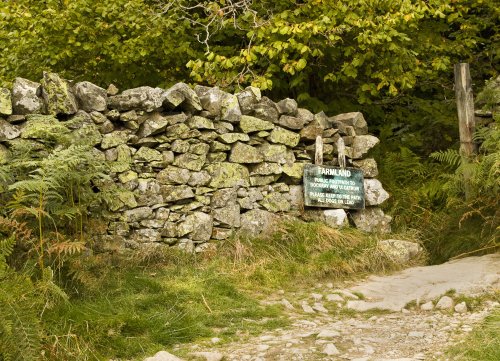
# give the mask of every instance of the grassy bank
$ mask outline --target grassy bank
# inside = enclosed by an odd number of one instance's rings
[[[235,238],[221,243],[216,252],[207,252],[201,255],[188,255],[170,250],[135,254],[128,257],[113,255],[99,255],[75,259],[68,269],[73,278],[66,278],[65,288],[70,295],[70,299],[44,311],[42,317],[43,337],[41,342],[45,360],[66,360],[139,359],[179,343],[194,342],[213,337],[230,340],[288,324],[281,307],[265,305],[259,301],[268,294],[279,289],[297,289],[322,279],[336,281],[365,274],[390,270],[397,267],[378,249],[376,237],[354,230],[337,231],[318,224],[289,223],[267,237],[256,239]]]
[[[500,360],[500,308],[496,308],[491,315],[487,317],[483,323],[475,329],[469,337],[463,342],[448,351],[449,356],[455,360],[472,361],[495,361]]]

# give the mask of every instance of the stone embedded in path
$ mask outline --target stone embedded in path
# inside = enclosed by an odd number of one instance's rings
[[[326,300],[330,302],[344,302],[344,300],[340,295],[336,294],[329,294],[326,296]]]
[[[301,306],[304,312],[307,313],[315,313],[314,309],[305,301],[304,300],[301,304]]]
[[[466,302],[460,302],[462,303],[458,303],[454,308],[455,312],[462,314],[467,312],[468,311],[467,307]]]
[[[325,329],[326,330],[322,330],[316,337],[316,338],[321,339],[330,339],[334,338],[339,337],[341,336],[340,332],[339,332],[335,330],[331,330]]]
[[[144,359],[144,361],[183,361],[183,360],[173,355],[166,351],[161,351],[157,353],[154,356]]]
[[[290,310],[294,310],[296,308],[286,299],[282,299],[281,303],[286,309]]]
[[[420,306],[420,309],[423,311],[430,311],[434,309],[434,305],[432,301],[428,301],[430,302],[425,303]]]
[[[323,313],[328,313],[329,311],[324,307],[322,303],[317,302],[312,305],[313,310]]]
[[[336,347],[334,344],[330,343],[326,345],[323,350],[322,353],[327,355],[330,356],[339,355],[340,353],[340,352]]]
[[[220,361],[224,359],[224,355],[218,352],[194,352],[190,354],[193,356],[199,358],[205,361]]]
[[[435,308],[439,310],[451,310],[453,307],[453,300],[451,297],[447,296],[442,296],[436,305]]]

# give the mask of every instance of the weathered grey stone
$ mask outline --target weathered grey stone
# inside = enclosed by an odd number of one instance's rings
[[[149,206],[153,207],[158,205],[164,203],[163,197],[160,191],[162,187],[156,179],[144,179],[142,178],[138,180],[138,185],[135,191],[138,206]]]
[[[107,95],[111,96],[116,95],[119,93],[119,89],[113,84],[109,84],[108,88],[106,90]]]
[[[194,171],[200,171],[204,165],[206,161],[206,155],[200,155],[188,153],[184,153],[177,156],[175,158],[173,165]]]
[[[154,356],[144,359],[144,361],[183,361],[183,360],[171,354],[166,351],[161,351],[157,353]]]
[[[8,149],[4,145],[0,144],[0,165],[9,163],[8,162],[10,157],[10,153]]]
[[[190,145],[189,152],[197,155],[201,155],[206,156],[206,155],[209,151],[210,147],[208,144],[202,143],[198,143]]]
[[[135,222],[140,221],[145,219],[149,219],[153,218],[153,212],[150,207],[141,207],[129,210],[128,210],[124,212],[124,221],[129,222]]]
[[[112,122],[108,120],[105,121],[105,122],[99,125],[99,130],[101,134],[108,134],[114,131],[114,126]]]
[[[418,256],[422,252],[423,248],[419,244],[412,242],[405,241],[401,240],[390,239],[381,241],[378,244],[381,250],[389,257],[397,263],[402,264],[408,263],[411,260]]]
[[[162,151],[162,161],[165,165],[172,164],[174,160],[174,153],[171,151]]]
[[[198,96],[194,90],[190,88],[187,84],[183,83],[177,83],[163,93],[163,104],[168,107],[173,108],[180,106],[184,108],[189,111],[201,111],[202,107]]]
[[[222,101],[224,96],[224,92],[218,87],[208,87],[204,86],[196,85],[194,89],[200,100],[200,103],[203,109],[209,113],[210,117],[215,118],[220,116],[222,105]]]
[[[282,166],[277,163],[269,163],[265,162],[267,163],[262,163],[258,164],[251,169],[251,175],[269,175],[273,174],[277,175],[282,174],[283,170]]]
[[[299,130],[303,128],[306,123],[304,119],[287,115],[282,115],[276,123],[281,126],[288,129]]]
[[[109,165],[112,172],[123,172],[129,169],[130,169],[130,165],[132,161],[131,149],[125,144],[122,144],[117,147],[116,148],[116,152],[117,156],[116,161]]]
[[[274,192],[265,196],[263,200],[260,203],[263,207],[270,211],[275,213],[278,212],[285,212],[290,210],[290,204],[286,197],[280,193]]]
[[[155,219],[161,220],[163,221],[167,221],[169,217],[170,211],[168,208],[164,208],[162,207],[155,210]]]
[[[13,125],[6,121],[1,118],[0,119],[0,141],[12,140],[20,136],[21,135],[21,131],[20,130],[17,126]]]
[[[12,113],[12,104],[11,93],[9,89],[5,88],[0,88],[0,115],[11,115]]]
[[[227,158],[227,154],[223,152],[217,152],[213,153],[209,153],[207,156],[207,162],[210,163],[216,163],[225,162]]]
[[[46,107],[48,113],[53,115],[60,114],[73,114],[77,112],[78,108],[75,96],[72,93],[68,82],[55,73],[43,72],[43,78],[41,83],[42,87],[42,94]]]
[[[217,121],[213,123],[217,134],[223,134],[227,133],[234,132],[234,125],[228,122],[222,121]]]
[[[108,105],[111,109],[115,109],[119,111],[125,111],[133,109],[138,109],[150,112],[159,109],[162,105],[164,97],[164,91],[159,88],[154,88],[146,86],[130,89],[124,91],[118,95],[108,97]]]
[[[357,228],[363,231],[373,233],[390,233],[391,228],[390,224],[392,217],[385,215],[381,209],[376,207],[371,207],[351,213],[353,221]]]
[[[221,106],[221,114],[220,118],[229,122],[234,123],[238,123],[242,115],[238,102],[238,98],[234,95],[228,93],[224,93],[224,95]]]
[[[346,155],[353,159],[359,159],[363,157],[369,150],[379,143],[379,139],[371,135],[362,135],[354,137],[353,143],[349,152],[346,151]]]
[[[209,119],[199,116],[192,116],[186,123],[190,128],[197,129],[211,129],[209,130],[215,129],[215,127],[213,121]]]
[[[287,98],[280,101],[276,104],[280,115],[283,114],[287,115],[294,116],[297,114],[298,107],[297,102],[293,99]]]
[[[291,163],[295,162],[295,158],[293,154],[285,145],[277,144],[265,144],[260,147],[260,150],[263,155],[266,162],[270,162],[282,164]]]
[[[227,188],[239,186],[249,186],[249,174],[247,168],[239,164],[233,163],[215,163],[209,165],[205,170],[211,175],[211,180],[209,186],[215,188]]]
[[[267,130],[271,130],[275,128],[274,124],[268,121],[262,120],[253,116],[243,115],[241,118],[240,123],[240,127],[244,133],[248,133]]]
[[[279,175],[270,175],[266,176],[251,176],[250,179],[250,185],[253,186],[261,186],[268,185],[276,181],[279,177]]]
[[[143,146],[135,153],[133,157],[133,161],[138,162],[143,162],[150,163],[156,161],[160,161],[164,160],[162,155],[159,151]]]
[[[211,206],[214,208],[218,208],[226,206],[232,204],[236,204],[237,196],[237,192],[235,188],[225,188],[215,191],[211,199]]]
[[[142,228],[144,229],[138,229],[133,231],[130,237],[130,239],[138,243],[153,243],[160,242],[161,240],[161,234],[160,230],[156,229],[146,228]]]
[[[279,218],[274,214],[265,210],[258,209],[254,209],[247,212],[241,215],[241,226],[240,231],[244,234],[255,237],[261,234],[261,233],[271,231],[275,223]]]
[[[140,226],[145,228],[149,228],[156,229],[163,228],[165,221],[160,220],[156,219],[150,219],[148,220],[144,220],[140,222]]]
[[[160,189],[161,194],[165,202],[173,202],[184,199],[194,198],[195,195],[191,187],[184,185],[177,186],[167,185],[163,185]]]
[[[441,310],[449,310],[453,309],[453,307],[454,303],[452,298],[448,296],[444,296],[440,298],[435,307],[436,309]]]
[[[138,175],[136,172],[132,171],[125,171],[127,172],[120,173],[118,176],[119,181],[123,184],[133,181],[135,181],[138,179]]]
[[[139,138],[143,138],[158,134],[165,130],[169,123],[169,119],[162,116],[159,112],[155,112],[147,117],[140,126],[137,135]],[[185,117],[185,116],[182,112],[181,114]]]
[[[190,233],[190,238],[194,241],[200,241],[204,242],[210,240],[212,233],[213,221],[211,216],[205,213],[201,212],[195,212],[187,216],[184,222],[180,223],[178,227],[178,231],[179,237]]]
[[[20,78],[16,78],[13,85],[12,94],[12,102],[13,110],[14,114],[21,114],[19,115],[41,113],[43,109],[43,102],[40,96],[41,94],[41,84],[26,79]]]
[[[95,111],[94,111],[90,113],[90,116],[93,122],[97,125],[103,124],[106,120],[107,122],[107,117],[103,114],[99,112]]]
[[[351,126],[354,128],[356,135],[364,135],[368,134],[368,128],[367,123],[362,113],[358,112],[353,112],[349,113],[345,113],[329,118],[334,122],[341,122],[347,126]]]
[[[215,220],[219,221],[221,226],[225,226],[231,228],[240,227],[240,206],[237,204],[230,204],[223,207],[214,209],[212,213]]]
[[[166,133],[169,137],[185,139],[189,138],[189,133],[190,129],[187,125],[183,123],[178,123],[180,124],[175,124],[167,127],[166,129]]]
[[[290,185],[289,188],[290,188],[289,195],[289,200],[291,205],[291,209],[298,210],[303,210],[304,208],[304,193],[303,186],[301,185]]]
[[[430,302],[425,303],[420,306],[420,309],[423,311],[430,311],[434,309],[434,305],[432,301],[428,301]]]
[[[317,136],[321,136],[326,128],[324,126],[320,124],[320,122],[315,119],[314,120],[300,131],[300,138],[303,139],[312,141],[316,139]]]
[[[190,145],[189,141],[187,140],[176,139],[172,144],[171,146],[171,150],[176,153],[185,153],[189,151]]]
[[[170,184],[186,184],[189,180],[191,175],[189,170],[172,166],[168,166],[168,167],[159,172],[157,176],[157,179],[159,183],[167,185]]]
[[[237,133],[224,133],[226,134],[222,134],[218,137],[223,143],[230,144],[235,143],[239,141],[244,142],[246,142],[250,140],[249,136],[247,134]]]
[[[74,89],[75,95],[79,105],[80,109],[90,112],[95,111],[102,111],[106,110],[107,104],[107,94],[106,90],[87,81],[79,82],[80,83],[75,84]]]
[[[46,139],[51,137],[53,130],[57,129],[58,133],[63,134],[67,134],[71,131],[58,121],[54,116],[49,115],[31,114],[26,115],[27,121],[21,129],[21,137],[24,139]]]
[[[303,177],[305,163],[295,163],[291,164],[285,164],[283,167],[283,172],[287,175],[292,178],[298,179],[302,179]]]
[[[278,109],[276,105],[273,101],[266,97],[262,97],[258,103],[253,106],[253,112],[254,116],[267,121],[275,122],[278,120],[279,114]]]
[[[213,152],[229,151],[231,148],[231,146],[222,143],[217,141],[212,141],[210,144],[210,151]]]
[[[199,172],[191,172],[188,182],[189,185],[193,187],[203,186],[208,184],[209,183],[211,178],[207,171],[201,171]]]
[[[378,171],[377,162],[372,158],[366,158],[368,159],[357,160],[353,161],[353,165],[358,168],[360,168],[363,172],[363,176],[366,178],[373,178],[377,176],[378,175]]]
[[[369,206],[380,205],[389,198],[389,194],[383,189],[381,182],[376,179],[364,179],[364,192],[366,205]]]
[[[195,252],[195,245],[192,239],[180,239],[177,245],[177,247],[178,249],[187,253],[191,254]]]
[[[463,314],[467,312],[468,311],[466,301],[465,303],[464,301],[459,303],[454,307],[454,311],[460,314]]]
[[[280,127],[277,127],[272,130],[270,137],[269,135],[269,139],[272,143],[276,143],[283,144],[292,148],[298,145],[300,139],[300,135]]]
[[[92,123],[88,123],[82,125],[79,129],[75,130],[72,134],[72,138],[74,139],[73,144],[89,144],[94,146],[100,144],[102,141],[102,137],[101,133],[96,125]]]
[[[103,135],[103,138],[101,144],[101,148],[104,149],[108,149],[122,144],[126,144],[128,139],[129,139],[129,132],[127,131],[117,131],[107,134]]]
[[[324,221],[324,223],[333,228],[341,228],[345,227],[349,225],[348,217],[346,211],[342,209],[329,209],[323,211]]]
[[[7,117],[7,121],[12,124],[16,124],[23,123],[26,119],[25,115],[20,115],[14,114]]]
[[[243,143],[238,142],[233,145],[230,155],[229,161],[235,163],[261,163],[264,159],[263,155],[260,153],[259,149]]]
[[[254,107],[261,99],[261,93],[259,88],[251,87],[247,87],[245,90],[237,94],[236,93],[242,114],[247,115],[252,113]]]

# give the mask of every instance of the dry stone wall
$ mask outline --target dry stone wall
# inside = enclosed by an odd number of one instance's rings
[[[99,156],[109,162],[111,178],[121,190],[105,214],[107,228],[100,238],[103,244],[117,244],[131,248],[164,244],[200,251],[215,241],[226,239],[236,230],[256,236],[282,217],[298,217],[308,220],[322,221],[333,227],[343,227],[349,223],[369,232],[390,232],[390,219],[377,206],[389,197],[376,177],[378,173],[375,160],[365,156],[380,141],[368,133],[367,124],[362,114],[358,112],[328,116],[322,112],[315,114],[298,106],[294,99],[286,99],[276,102],[262,95],[257,88],[249,87],[236,94],[227,93],[216,87],[190,86],[180,82],[167,90],[145,86],[120,92],[113,86],[105,90],[89,82],[71,83],[52,73],[44,73],[40,83],[20,78],[16,78],[12,89],[0,88],[0,162],[8,161],[9,149],[18,138],[29,139],[29,124],[43,119],[72,125],[70,130],[92,141]],[[324,138],[324,165],[337,165],[337,140],[342,137],[346,146],[347,165],[364,171],[366,210],[346,211],[339,209],[304,209],[302,179],[304,164],[314,162],[315,140],[319,134]]]

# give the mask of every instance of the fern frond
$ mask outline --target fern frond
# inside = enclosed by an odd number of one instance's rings
[[[430,154],[430,157],[440,162],[453,168],[457,168],[461,163],[462,159],[458,151],[453,149],[446,149],[448,150],[434,152]]]

